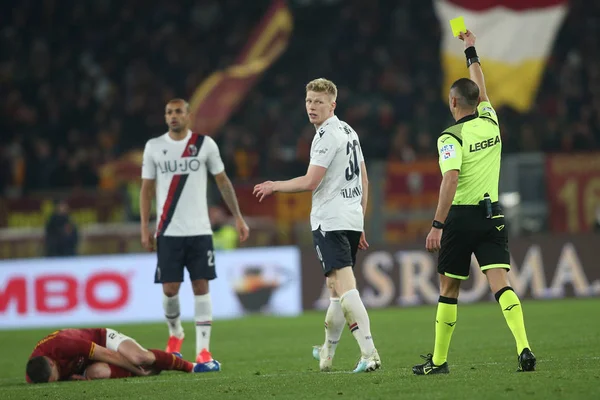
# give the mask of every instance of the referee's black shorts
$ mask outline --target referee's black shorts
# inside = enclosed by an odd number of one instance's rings
[[[482,206],[452,206],[446,220],[442,236],[438,262],[438,273],[456,279],[466,280],[469,276],[472,253],[475,255],[482,271],[495,268],[510,269],[510,255],[508,247],[508,237],[504,216],[499,206],[494,204],[494,216],[490,219],[486,218]]]

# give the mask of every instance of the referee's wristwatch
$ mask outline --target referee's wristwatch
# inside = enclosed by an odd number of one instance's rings
[[[433,220],[432,225],[433,228],[439,229],[443,229],[445,225],[445,224],[439,221],[435,220]]]

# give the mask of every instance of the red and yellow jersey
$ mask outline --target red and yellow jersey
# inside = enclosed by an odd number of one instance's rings
[[[106,329],[102,328],[96,328],[92,329],[68,329],[56,331],[50,334],[38,342],[29,359],[40,356],[45,356],[51,359],[56,363],[60,375],[59,380],[67,380],[73,375],[78,375],[83,373],[85,369],[89,364],[97,345],[104,347],[106,346]],[[30,383],[30,379],[26,375],[26,380]]]

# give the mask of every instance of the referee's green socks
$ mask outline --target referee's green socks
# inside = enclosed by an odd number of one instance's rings
[[[438,302],[438,306],[436,315],[435,342],[433,356],[432,360],[434,365],[439,366],[446,362],[450,343],[457,319],[457,299],[448,297],[440,296]]]
[[[510,286],[506,286],[498,291],[494,296],[500,305],[504,316],[509,327],[516,341],[517,351],[518,356],[522,352],[524,348],[530,348],[527,337],[524,322],[523,313],[520,300],[515,292]]]

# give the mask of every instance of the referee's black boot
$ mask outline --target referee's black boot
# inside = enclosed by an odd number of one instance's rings
[[[535,371],[536,363],[536,358],[529,348],[525,348],[518,357],[518,367],[517,372]]]
[[[434,357],[431,353],[426,356],[421,355],[422,358],[426,360],[426,363],[420,364],[413,366],[412,370],[415,375],[421,375],[442,374],[446,374],[450,372],[449,370],[448,363],[444,362],[443,364],[438,366],[434,365],[432,358]]]

